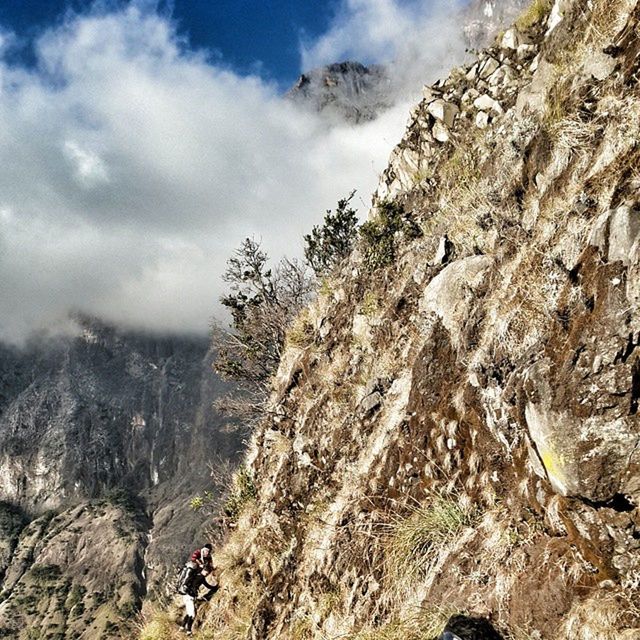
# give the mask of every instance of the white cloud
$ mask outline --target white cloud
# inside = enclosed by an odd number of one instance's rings
[[[68,140],[64,143],[63,152],[73,167],[75,176],[80,185],[89,188],[98,184],[110,181],[109,180],[107,169],[100,157],[95,152],[81,148],[76,142]]]
[[[0,304],[0,338],[18,339],[37,327],[56,322],[74,307],[110,319],[158,329],[205,331],[224,286],[220,278],[227,258],[245,235],[259,236],[272,256],[300,253],[302,235],[354,187],[366,205],[392,148],[402,134],[408,110],[405,104],[358,128],[347,125],[331,128],[314,115],[299,112],[279,96],[275,87],[257,77],[241,77],[184,47],[169,20],[132,6],[116,12],[70,17],[63,26],[45,33],[37,44],[38,66],[27,71],[0,58]],[[352,34],[356,18],[367,22],[357,52],[379,58],[389,48],[402,55],[417,6],[400,7],[389,0],[349,0],[334,27],[305,54],[310,61],[339,50],[340,33]]]
[[[342,60],[356,60],[362,62],[384,62],[391,67],[393,80],[400,95],[408,97],[417,95],[424,83],[433,80],[459,62],[465,49],[463,32],[458,11],[466,4],[466,0],[344,0],[329,30],[314,42],[302,42],[301,53],[303,68],[311,68]]]

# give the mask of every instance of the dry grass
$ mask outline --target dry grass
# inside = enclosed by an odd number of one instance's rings
[[[533,0],[529,6],[521,16],[517,19],[516,24],[519,31],[526,31],[541,22],[549,13],[553,5],[553,0]]]
[[[481,182],[480,165],[481,160],[475,141],[471,146],[458,148],[441,168],[438,205],[439,211],[423,223],[423,231],[425,235],[438,235],[446,230],[449,239],[460,249],[465,252],[470,251],[481,242],[484,232],[481,227],[481,220],[491,217],[494,208],[486,195],[489,188]],[[470,154],[469,149],[475,150]]]
[[[140,620],[137,626],[137,632],[136,637],[140,640],[177,640],[182,637],[174,618],[168,610],[155,607],[151,607],[141,615]]]
[[[609,592],[603,591],[595,592],[593,596],[574,604],[563,625],[558,640],[637,640],[640,636],[640,608],[638,604],[638,594],[629,591],[618,590]]]
[[[592,0],[591,5],[592,9],[588,21],[588,27],[586,35],[586,41],[595,47],[601,49],[611,43],[612,39],[624,28],[629,12],[635,3],[631,0]]]
[[[500,276],[500,280],[496,285],[489,314],[492,320],[482,340],[486,344],[491,344],[494,349],[500,349],[515,358],[538,342],[551,325],[561,290],[561,273],[551,256],[530,246],[522,248],[519,254]]]
[[[441,633],[450,617],[460,612],[459,610],[449,606],[443,605],[417,609],[415,613],[389,622],[378,627],[364,629],[349,637],[348,640],[432,640]]]
[[[447,495],[433,495],[428,503],[411,508],[408,517],[397,517],[388,525],[385,540],[385,564],[391,580],[400,584],[418,579],[426,573],[432,560],[437,554],[437,550],[456,539],[465,528],[473,525],[477,518],[475,507],[466,501],[460,500],[457,494]]]
[[[217,594],[199,633],[199,637],[204,640],[209,638],[217,640],[245,640],[250,629],[254,612],[263,594],[258,585],[252,582],[245,582],[239,575],[234,579],[223,583],[223,592]]]

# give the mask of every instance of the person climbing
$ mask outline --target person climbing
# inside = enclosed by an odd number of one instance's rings
[[[195,562],[190,559],[185,565],[181,572],[178,580],[177,591],[182,597],[185,608],[185,614],[180,628],[185,631],[188,635],[192,635],[192,628],[196,615],[196,602],[200,599],[209,601],[219,588],[217,584],[210,584],[206,578],[213,572],[208,568],[202,568]],[[199,592],[201,587],[205,587],[208,591],[203,597],[199,598]]]
[[[213,569],[211,551],[213,546],[209,543],[207,543],[201,548],[197,549],[192,553],[191,558],[191,562],[195,563],[201,569],[207,569],[210,571]]]

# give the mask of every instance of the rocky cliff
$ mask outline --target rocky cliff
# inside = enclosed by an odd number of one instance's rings
[[[34,340],[22,348],[2,346],[0,381],[0,498],[4,503],[0,518],[0,543],[2,547],[0,625],[12,637],[24,637],[28,629],[39,628],[43,637],[117,637],[120,622],[134,613],[144,595],[153,590],[202,537],[207,519],[189,508],[190,497],[212,487],[209,465],[238,459],[243,434],[213,408],[213,402],[230,388],[215,376],[207,339],[187,336],[156,336],[118,329],[93,319],[77,317],[74,336]],[[65,603],[73,592],[74,604]]]
[[[425,91],[379,185],[365,235],[346,265],[322,286],[317,302],[301,318],[308,341],[291,343],[280,364],[268,413],[252,440],[248,461],[258,494],[246,502],[237,527],[216,554],[221,590],[201,619],[201,636],[222,639],[433,639],[451,614],[463,612],[490,619],[505,639],[581,640],[640,637],[640,419],[640,292],[639,133],[640,5],[636,0],[537,1],[476,60]],[[150,620],[144,638],[171,637],[170,630]]]
[[[313,111],[322,113],[339,121],[345,120],[349,122],[357,123],[374,119],[393,103],[391,80],[383,66],[373,65],[368,67],[357,62],[346,61],[318,68],[301,75],[286,97],[295,103]]]
[[[301,75],[285,97],[303,108],[326,116],[329,121],[359,123],[373,120],[390,107],[400,98],[404,99],[408,95],[414,95],[415,86],[405,77],[407,70],[403,67],[415,64],[410,60],[394,60],[385,65],[364,65],[356,61],[344,61],[312,69]],[[528,0],[474,0],[459,10],[452,8],[458,20],[459,28],[468,47],[475,49],[486,47],[500,29],[509,24],[528,5]]]

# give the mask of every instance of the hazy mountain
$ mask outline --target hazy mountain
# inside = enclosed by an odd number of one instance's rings
[[[237,460],[243,435],[213,409],[213,402],[230,388],[213,373],[207,337],[153,335],[120,329],[90,318],[78,317],[75,336],[35,339],[23,347],[0,346],[0,499],[16,517],[4,517],[11,525],[2,538],[7,554],[4,596],[13,600],[30,589],[32,571],[42,564],[55,565],[51,579],[58,586],[69,581],[79,589],[99,591],[111,602],[105,622],[117,620],[119,614],[112,599],[122,597],[107,590],[116,566],[131,574],[134,586],[125,590],[132,608],[157,578],[165,575],[202,537],[206,519],[189,508],[190,497],[211,487],[209,463]],[[113,558],[101,551],[102,569],[85,580],[80,564],[51,544],[52,536],[75,548],[69,527],[94,544],[114,548]],[[33,518],[38,518],[31,527],[42,536],[17,557],[12,554],[20,527]],[[113,546],[122,535],[129,540],[126,562]],[[0,610],[0,626],[8,624],[10,603]],[[90,525],[89,513],[104,521],[102,527],[83,530]],[[121,509],[124,535],[110,520]],[[83,546],[78,553],[89,563],[93,551]],[[53,531],[50,525],[52,511],[61,514]],[[31,625],[39,618],[37,609],[29,618]],[[73,515],[78,508],[83,519]]]

